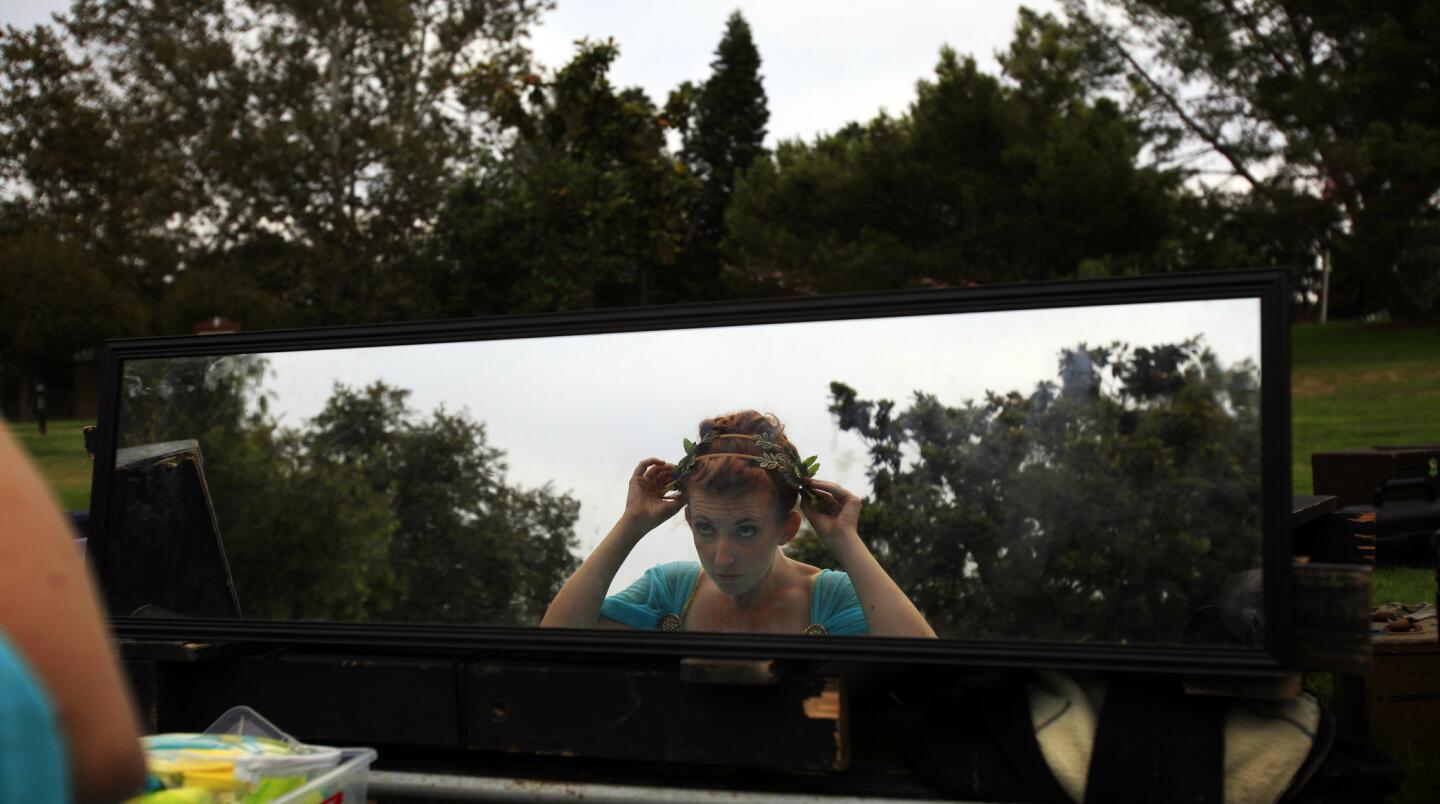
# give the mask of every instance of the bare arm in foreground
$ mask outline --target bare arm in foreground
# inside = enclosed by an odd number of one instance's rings
[[[73,791],[78,801],[114,801],[138,793],[145,776],[136,713],[102,619],[101,605],[71,531],[51,493],[6,427],[0,422],[0,629],[34,670],[52,698],[68,743]]]

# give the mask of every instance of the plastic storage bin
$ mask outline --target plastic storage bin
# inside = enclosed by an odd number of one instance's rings
[[[367,800],[368,769],[378,755],[373,749],[365,748],[341,749],[341,763],[332,770],[312,780],[303,786],[277,799],[273,799],[269,804],[364,804]]]

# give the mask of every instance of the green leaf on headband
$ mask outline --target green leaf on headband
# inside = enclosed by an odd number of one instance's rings
[[[688,454],[694,451],[696,446],[692,441],[687,438],[683,439],[684,450]]]

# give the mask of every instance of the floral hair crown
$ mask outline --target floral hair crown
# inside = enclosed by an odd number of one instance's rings
[[[683,442],[686,455],[676,463],[674,476],[666,489],[678,491],[682,480],[696,469],[698,461],[710,458],[734,458],[755,460],[760,467],[775,472],[786,484],[800,492],[814,503],[815,499],[808,482],[818,472],[819,466],[816,455],[800,460],[798,451],[791,447],[783,446],[771,435],[721,434],[711,431],[697,443],[686,438]],[[760,451],[759,455],[731,452],[697,454],[703,446],[725,438],[747,439],[754,441]]]

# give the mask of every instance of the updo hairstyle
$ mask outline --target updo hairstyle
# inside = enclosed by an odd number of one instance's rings
[[[773,471],[761,468],[756,460],[748,458],[710,458],[696,462],[695,468],[681,481],[684,490],[701,489],[715,495],[733,495],[759,489],[770,489],[775,496],[782,518],[796,507],[800,491],[789,485]],[[792,455],[794,449],[784,432],[784,426],[774,415],[747,410],[706,419],[699,424],[699,435],[701,439],[712,433],[716,435],[767,435]],[[718,438],[700,445],[697,455],[725,454],[730,453],[759,456],[762,451],[752,439]]]

